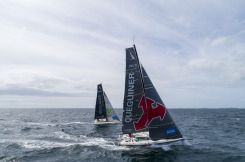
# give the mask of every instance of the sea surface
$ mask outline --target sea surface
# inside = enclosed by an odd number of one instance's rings
[[[245,109],[168,109],[179,129],[186,138],[192,138],[192,140],[154,147],[129,147],[117,145],[117,139],[122,127],[121,123],[108,125],[93,125],[94,109],[0,109],[0,161],[7,161],[58,162],[66,161],[70,162],[75,161],[106,161],[104,162],[117,161],[177,161],[193,161],[210,162],[214,161],[241,162],[245,162]],[[121,120],[122,114],[122,109],[115,109]]]

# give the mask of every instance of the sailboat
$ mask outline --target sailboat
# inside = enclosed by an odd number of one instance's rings
[[[145,146],[163,144],[184,140],[181,133],[174,122],[160,97],[155,88],[144,68],[139,61],[138,56],[135,45],[130,48],[126,48],[126,66],[125,89],[124,100],[123,107],[122,132],[119,137],[118,145],[134,146]]]
[[[120,122],[120,121],[108,98],[106,94],[103,90],[102,84],[98,84],[97,87],[97,95],[95,109],[94,124],[101,124],[116,123]]]

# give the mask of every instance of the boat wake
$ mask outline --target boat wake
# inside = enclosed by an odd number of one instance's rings
[[[22,148],[29,149],[48,149],[60,147],[68,147],[73,145],[77,145],[91,147],[95,146],[106,149],[111,150],[127,150],[128,148],[116,145],[116,142],[111,139],[96,137],[90,137],[83,135],[77,136],[66,133],[62,131],[58,131],[56,132],[55,132],[51,135],[39,135],[35,137],[31,137],[34,139],[10,139],[0,140],[0,143],[4,143],[10,145],[16,144]]]

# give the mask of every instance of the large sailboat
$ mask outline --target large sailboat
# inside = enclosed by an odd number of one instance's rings
[[[170,115],[154,86],[141,63],[139,61],[138,56],[135,45],[130,48],[126,48],[126,67],[125,90],[123,108],[123,121],[122,132],[119,136],[119,145],[135,146],[140,145],[152,145],[169,143],[177,141],[184,140],[179,130]]]
[[[97,87],[97,95],[95,109],[94,124],[101,124],[116,123],[120,122],[120,121],[108,98],[106,94],[103,90],[102,84],[98,84]]]

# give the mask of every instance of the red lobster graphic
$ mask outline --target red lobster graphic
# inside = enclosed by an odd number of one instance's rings
[[[154,108],[153,109],[152,104],[156,102],[155,101],[148,98],[147,97],[145,101],[145,96],[143,95],[142,97],[139,105],[138,108],[142,107],[143,111],[142,115],[138,121],[136,122],[134,122],[135,130],[139,130],[147,128],[146,127],[147,122],[150,123],[154,118],[159,117],[160,117],[162,121],[166,111],[166,107],[158,103],[155,103],[158,105]],[[146,104],[147,102],[147,106],[146,108]]]

